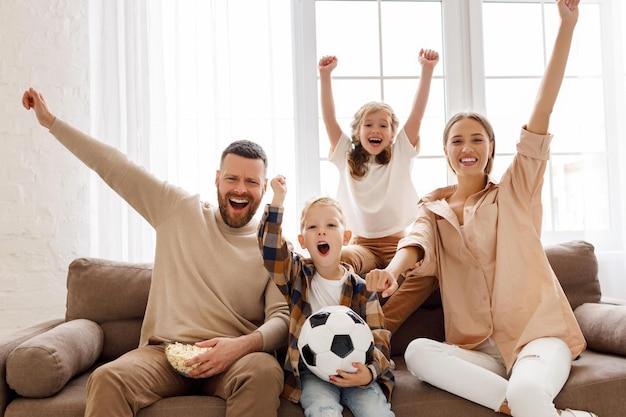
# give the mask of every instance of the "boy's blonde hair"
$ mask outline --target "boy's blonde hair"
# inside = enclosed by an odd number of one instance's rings
[[[342,208],[338,201],[333,198],[329,197],[319,197],[310,200],[306,203],[301,213],[300,224],[300,231],[302,232],[304,228],[305,220],[306,216],[308,212],[312,207],[319,206],[327,206],[336,208],[340,215],[340,219],[341,224],[345,229],[346,225],[345,220]]]

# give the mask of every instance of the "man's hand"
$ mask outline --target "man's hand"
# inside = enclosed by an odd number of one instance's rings
[[[254,332],[249,335],[231,338],[220,337],[196,343],[197,347],[211,347],[212,349],[186,361],[185,366],[191,366],[197,363],[200,364],[189,373],[190,378],[207,378],[222,373],[227,369],[235,362],[247,354],[252,352],[259,351],[262,347],[263,342],[261,334],[257,332]]]
[[[34,109],[37,118],[40,124],[45,127],[49,129],[52,125],[55,119],[55,117],[49,110],[43,96],[38,92],[31,87],[30,89],[24,92],[22,99],[22,104],[27,110]]]

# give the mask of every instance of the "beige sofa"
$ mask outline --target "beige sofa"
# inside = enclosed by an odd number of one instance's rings
[[[70,264],[67,282],[68,291],[66,317],[26,329],[0,341],[0,411],[4,417],[31,417],[35,416],[78,417],[83,415],[85,404],[85,385],[90,371],[100,363],[111,360],[137,345],[151,277],[151,265],[127,263],[81,257]],[[590,347],[574,363],[569,380],[556,399],[557,406],[589,410],[601,417],[626,417],[626,305],[601,303],[601,294],[597,274],[598,268],[593,246],[587,242],[577,241],[546,247],[546,253],[570,301]],[[401,355],[407,343],[415,337],[431,337],[441,340],[443,336],[443,317],[438,293],[434,293],[392,338],[392,351],[397,367],[395,371],[396,387],[392,400],[392,408],[398,417],[412,416],[445,417],[491,417],[494,412],[419,381],[407,372]],[[211,417],[224,415],[224,401],[215,397],[187,396],[164,399],[139,412],[141,417]],[[303,416],[300,406],[283,401],[278,416]],[[346,410],[343,415],[352,416]]]

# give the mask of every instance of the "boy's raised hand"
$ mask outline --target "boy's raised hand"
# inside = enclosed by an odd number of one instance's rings
[[[435,67],[439,60],[439,55],[437,51],[430,49],[425,49],[421,48],[418,58],[419,63],[423,66],[427,66],[431,68]]]
[[[327,55],[322,57],[319,61],[318,65],[318,69],[320,74],[329,74],[337,67],[338,61],[337,57],[333,55]]]
[[[287,191],[286,178],[282,175],[278,175],[269,182],[274,194],[271,204],[273,206],[282,207]]]

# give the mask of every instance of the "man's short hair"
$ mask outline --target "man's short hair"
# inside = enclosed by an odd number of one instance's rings
[[[241,157],[249,159],[260,159],[264,162],[265,171],[267,171],[268,162],[266,154],[263,148],[257,143],[247,140],[236,140],[226,147],[222,153],[220,163],[220,168],[221,170],[225,157],[229,154],[234,154]]]

